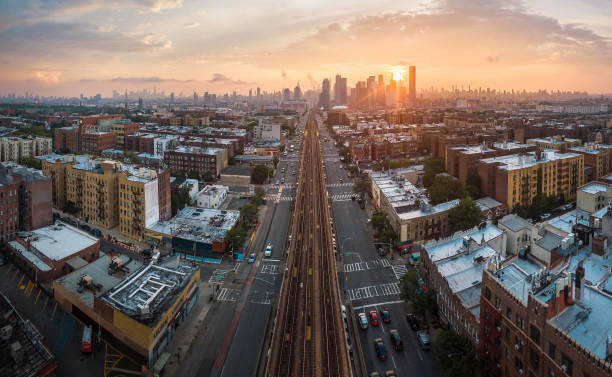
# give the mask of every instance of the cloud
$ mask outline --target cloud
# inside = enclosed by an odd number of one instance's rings
[[[212,78],[210,80],[206,80],[210,83],[222,84],[243,85],[248,85],[255,84],[257,83],[242,81],[244,80],[234,80],[230,78],[225,75],[218,73],[214,73]]]
[[[117,29],[117,26],[112,24],[108,24],[106,25],[99,25],[96,29],[98,32],[103,33],[111,32]]]
[[[141,42],[145,45],[150,47],[156,50],[166,50],[172,48],[172,42],[165,35],[147,34],[141,38]]]
[[[207,15],[208,12],[205,10],[199,10],[197,13],[197,15],[203,16]]]
[[[58,84],[60,80],[59,79],[60,73],[58,72],[51,72],[40,71],[36,72],[35,77],[35,78],[40,81],[41,81],[46,84]]]
[[[143,7],[153,12],[157,13],[166,10],[170,9],[181,8],[183,4],[183,0],[133,0],[134,3]]]
[[[486,56],[485,60],[489,63],[496,63],[500,61],[500,57],[498,56],[492,56],[488,55],[490,56]]]
[[[185,24],[186,28],[196,28],[200,26],[200,23],[198,22],[190,22]]]
[[[281,73],[281,77],[285,79],[286,77],[287,79],[287,75],[285,71],[282,71]]]
[[[192,79],[183,80],[177,79],[169,79],[153,76],[151,77],[118,77],[107,79],[100,80],[85,78],[79,80],[79,82],[85,83],[98,82],[110,82],[135,83],[133,84],[142,83],[192,83],[196,81]]]

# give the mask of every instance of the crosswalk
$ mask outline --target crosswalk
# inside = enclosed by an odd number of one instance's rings
[[[350,301],[360,300],[367,299],[372,297],[376,297],[393,295],[397,295],[401,293],[398,282],[394,283],[389,283],[377,285],[363,287],[352,289],[347,290],[346,293]]]
[[[223,283],[225,278],[230,271],[233,271],[231,270],[227,270],[215,269],[212,274],[208,281],[211,284],[221,284]]]
[[[261,264],[261,266],[260,273],[265,274],[278,274],[279,272],[279,265],[277,264]]]
[[[343,268],[343,272],[347,273],[352,272],[368,270],[385,268],[390,266],[389,260],[385,259],[374,259],[376,260],[356,262],[354,263],[344,264]]]
[[[227,288],[221,288],[218,293],[216,299],[217,301],[222,302],[236,302],[238,299],[240,295],[241,291],[237,289]]]
[[[353,187],[353,183],[330,183],[332,184],[327,184],[326,186],[331,188],[344,187]]]
[[[336,194],[328,195],[331,199],[333,201],[351,201],[352,199],[352,195],[354,195],[354,193],[339,193],[341,194]]]
[[[251,303],[258,304],[267,305],[271,304],[272,299],[275,294],[275,292],[265,291],[260,291],[255,290],[251,294],[249,298],[249,302]]]
[[[401,264],[402,265],[395,265],[391,266],[394,274],[397,279],[399,280],[407,271],[407,269],[405,265]]]
[[[267,201],[291,201],[295,200],[295,195],[280,195],[282,196],[274,195],[266,195],[266,197],[265,197]],[[332,201],[340,202],[343,201],[351,201],[353,193],[342,193],[338,194],[335,194],[329,195]]]

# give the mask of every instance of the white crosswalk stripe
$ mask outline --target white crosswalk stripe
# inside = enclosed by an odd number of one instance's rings
[[[343,272],[347,273],[348,272],[362,271],[364,270],[379,269],[383,268],[390,267],[390,262],[386,259],[374,259],[376,260],[358,262],[346,264],[343,267]]]
[[[363,287],[347,290],[347,294],[350,301],[360,300],[367,299],[373,297],[385,296],[394,295],[398,295],[400,292],[399,283],[387,283],[383,284]]]
[[[229,270],[215,269],[212,274],[208,281],[209,283],[216,284],[222,284],[225,278],[231,270]]]
[[[395,276],[398,280],[407,272],[407,269],[405,265],[394,265],[392,266],[391,266]]]
[[[250,298],[249,302],[256,304],[270,305],[271,301],[271,300],[275,293],[273,292],[266,291],[264,292],[260,292],[254,291],[251,297]]]
[[[339,193],[341,194],[336,194],[328,195],[328,197],[331,197],[332,201],[351,201],[353,193]]]
[[[275,264],[262,264],[261,266],[260,273],[265,274],[278,274],[279,272],[279,265]]]
[[[268,201],[291,201],[295,200],[295,197],[293,196],[280,196],[280,198],[276,195],[270,196],[272,195],[268,195],[264,198]]]
[[[325,186],[334,188],[341,187],[353,187],[353,183],[331,183],[333,184],[328,184]]]
[[[234,302],[238,300],[241,291],[237,289],[225,288],[221,288],[217,295],[216,300],[222,302]]]

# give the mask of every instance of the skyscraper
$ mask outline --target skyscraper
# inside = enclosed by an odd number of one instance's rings
[[[323,80],[322,85],[322,91],[320,95],[319,102],[318,106],[325,108],[325,109],[329,108],[330,100],[330,82],[327,78]]]
[[[291,98],[291,92],[289,88],[285,88],[283,89],[282,100],[285,101],[289,101]]]
[[[301,89],[298,82],[296,87],[294,89],[294,99],[296,100],[300,100],[302,94]]]
[[[414,66],[410,66],[409,69],[409,101],[413,103],[416,99],[416,67]]]
[[[347,102],[347,78],[344,78],[339,75],[336,75],[334,89],[334,102],[338,105],[345,105]]]

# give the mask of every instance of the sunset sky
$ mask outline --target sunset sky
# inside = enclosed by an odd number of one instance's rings
[[[388,72],[393,65],[417,65],[417,87],[464,85],[509,89],[537,89],[586,90],[593,93],[612,92],[612,6],[609,0],[455,0],[426,1],[350,0],[260,0],[206,1],[184,0],[0,0],[0,94],[34,92],[46,95],[110,95],[113,88],[122,91],[157,86],[157,90],[191,93],[195,90],[219,93],[235,91],[243,94],[259,85],[263,90],[277,90],[300,83],[303,90],[319,87],[322,79],[339,73],[347,77],[351,86],[370,75]]]

